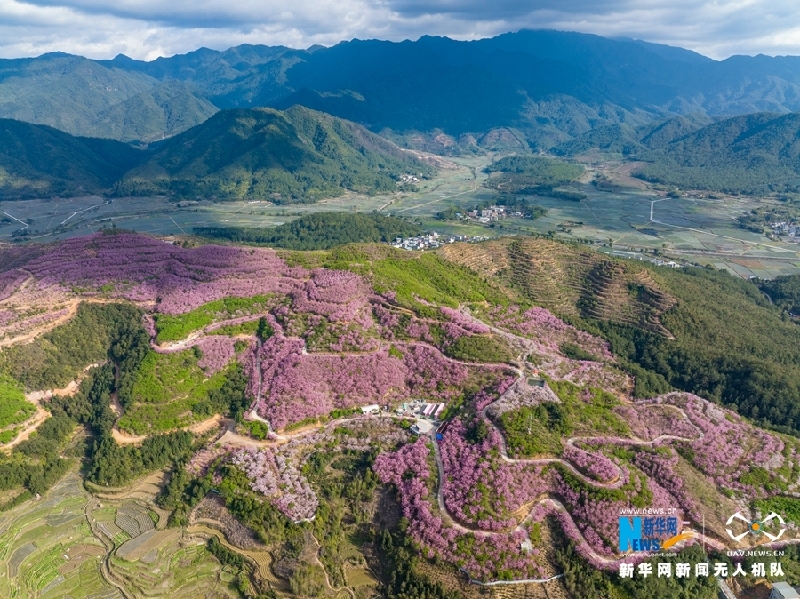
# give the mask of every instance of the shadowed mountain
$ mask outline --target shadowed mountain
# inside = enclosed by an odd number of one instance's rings
[[[112,140],[76,137],[48,126],[31,124],[8,119],[0,119],[0,199],[18,199],[28,197],[48,197],[54,195],[71,195],[103,193],[111,187],[124,173],[145,158],[145,153],[126,144]]]

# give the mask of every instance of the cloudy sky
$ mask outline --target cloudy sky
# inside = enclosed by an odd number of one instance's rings
[[[48,51],[64,51],[95,58],[110,58],[119,53],[146,60],[181,53],[203,46],[221,50],[244,42],[305,48],[313,44],[329,45],[356,37],[396,40],[415,39],[422,35],[444,35],[459,39],[474,39],[523,28],[549,28],[595,33],[608,36],[626,36],[689,48],[718,59],[735,54],[800,54],[800,3],[795,0],[338,0],[69,0],[0,0],[0,57],[35,56]]]

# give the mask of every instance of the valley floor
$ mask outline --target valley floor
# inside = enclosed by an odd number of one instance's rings
[[[483,169],[501,155],[441,159],[439,173],[434,179],[417,183],[418,191],[372,196],[349,193],[312,204],[274,205],[268,202],[221,202],[199,201],[171,202],[162,197],[137,197],[106,199],[97,196],[0,202],[0,212],[9,222],[0,223],[0,240],[13,240],[12,233],[26,230],[26,240],[47,241],[91,233],[112,225],[154,235],[190,235],[194,227],[222,226],[241,227],[273,227],[313,211],[379,212],[420,219],[427,228],[446,234],[498,236],[529,233],[546,234],[552,230],[558,238],[590,241],[606,251],[622,257],[638,259],[642,250],[659,250],[674,259],[726,269],[741,276],[767,278],[796,273],[800,267],[800,245],[783,240],[775,241],[738,227],[733,219],[757,206],[766,206],[775,200],[719,194],[711,200],[706,193],[688,193],[682,198],[670,198],[630,175],[633,163],[605,162],[588,165],[586,174],[574,186],[588,197],[579,202],[536,196],[531,201],[548,209],[548,214],[536,221],[509,218],[490,227],[475,221],[436,221],[435,214],[452,206],[465,209],[493,200],[495,193],[481,185],[487,176]],[[600,175],[610,183],[599,187],[591,182]]]

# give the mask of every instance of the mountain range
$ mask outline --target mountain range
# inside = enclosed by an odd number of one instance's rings
[[[269,106],[282,109],[299,104],[362,124],[411,145],[462,147],[524,144],[546,150],[605,125],[641,126],[655,119],[678,115],[731,116],[756,112],[788,113],[800,109],[800,57],[734,56],[720,62],[684,49],[632,40],[547,30],[528,30],[467,42],[432,36],[399,43],[357,39],[327,48],[316,46],[304,50],[243,44],[222,52],[206,49],[151,61],[137,61],[121,55],[111,60],[94,60],[58,53],[31,58],[0,61],[0,116],[52,126],[75,135],[150,141],[172,136],[206,120],[219,109]]]

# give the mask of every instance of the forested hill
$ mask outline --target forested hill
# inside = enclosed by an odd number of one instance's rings
[[[312,202],[320,198],[340,195],[346,189],[367,193],[394,191],[397,177],[405,172],[428,177],[434,170],[392,144],[352,123],[300,107],[294,107],[284,112],[268,109],[221,111],[211,119],[168,141],[155,150],[143,150],[114,140],[75,137],[47,126],[31,124],[0,118],[0,198],[11,199],[89,194],[146,195],[160,194],[223,199],[245,197],[268,199],[276,203]]]
[[[47,197],[57,194],[69,195],[99,193],[109,188],[128,170],[143,160],[146,156],[144,152],[126,144],[112,140],[75,137],[47,126],[30,124],[8,119],[0,119],[0,199],[16,199],[28,197]]]
[[[400,218],[374,213],[354,213],[321,212],[309,214],[298,219],[271,229],[259,228],[225,227],[199,227],[194,229],[195,234],[216,239],[223,239],[234,242],[260,244],[293,250],[313,250],[328,249],[345,244],[389,242],[396,238],[416,235],[422,232],[420,226]]]
[[[166,142],[144,163],[125,175],[116,188],[116,194],[130,195],[170,194],[226,198],[249,197],[268,198],[277,203],[314,201],[320,197],[340,195],[346,189],[367,193],[393,191],[399,174],[412,172],[424,177],[434,171],[393,144],[355,124],[298,106],[282,112],[271,109],[235,109],[220,112],[204,123]]]
[[[555,154],[575,156],[592,150],[621,154],[629,158],[646,162],[635,174],[647,180],[681,187],[751,192],[766,186],[792,182],[800,177],[800,113],[782,114],[763,112],[715,120],[700,115],[680,116],[638,127],[623,125],[599,127],[588,133],[554,148]]]
[[[674,141],[659,150],[641,153],[641,158],[652,163],[642,169],[640,174],[643,178],[686,187],[750,191],[760,186],[785,182],[800,178],[800,112],[781,116],[770,113],[759,113],[724,120],[708,126]]]
[[[397,43],[374,40],[344,42],[329,48],[315,46],[307,50],[245,45],[220,52],[203,48],[187,54],[145,62],[119,56],[113,60],[95,61],[63,54],[49,54],[38,58],[0,61],[0,116],[48,124],[72,133],[124,139],[157,139],[177,133],[207,118],[218,109],[269,106],[284,108],[297,103],[363,124],[376,132],[388,128],[396,132],[441,130],[451,136],[483,133],[498,128],[513,128],[513,134],[540,148],[549,148],[579,136],[598,126],[626,124],[634,127],[669,114],[736,115],[768,110],[783,113],[800,109],[800,57],[737,56],[719,62],[686,50],[637,41],[566,32],[540,30],[516,32],[468,43],[435,36]],[[477,143],[494,144],[498,136],[477,137]]]
[[[74,135],[110,138],[126,141],[163,139],[204,121],[218,110],[196,87],[176,79],[160,80],[132,70],[104,67],[96,61],[63,53],[48,53],[36,58],[0,60],[0,117],[11,118],[28,122],[49,125]]]

